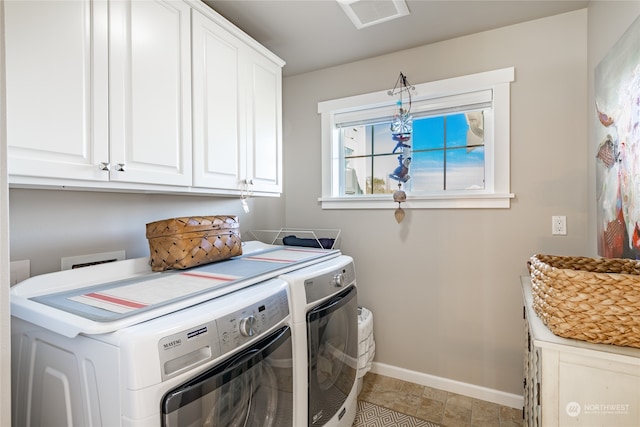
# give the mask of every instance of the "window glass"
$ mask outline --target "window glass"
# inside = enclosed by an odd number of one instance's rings
[[[401,187],[407,194],[407,202],[416,207],[508,207],[513,194],[509,193],[509,84],[514,78],[514,68],[509,68],[416,85],[410,111],[412,126],[411,138],[405,142],[394,139],[391,124],[400,107],[406,111],[409,105],[397,105],[397,100],[388,95],[388,91],[366,94],[319,103],[318,110],[322,115],[323,167],[323,191],[321,200],[323,208],[373,208],[386,205],[390,195]]]
[[[351,125],[341,129],[342,150],[344,157],[344,182],[342,195],[368,195],[393,193],[397,188],[397,184],[401,181],[409,191],[415,193],[454,190],[475,190],[484,189],[484,141],[482,131],[484,127],[484,114],[483,110],[414,119],[412,138],[403,145],[392,138],[391,121],[376,124],[362,125]],[[407,181],[398,179],[405,167],[411,172]]]

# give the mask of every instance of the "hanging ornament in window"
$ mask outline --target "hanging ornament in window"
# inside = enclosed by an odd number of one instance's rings
[[[411,115],[411,92],[416,88],[410,84],[405,75],[401,72],[393,89],[387,92],[391,96],[399,95],[399,99],[396,104],[398,108],[392,119],[390,127],[392,138],[396,144],[391,154],[399,153],[397,159],[399,164],[389,176],[391,178],[398,181],[398,189],[393,195],[393,200],[398,203],[398,207],[395,212],[396,221],[400,223],[404,218],[405,213],[400,204],[406,201],[406,194],[402,189],[402,184],[407,182],[410,178],[409,169],[411,162],[410,142],[412,134],[413,126],[412,128],[413,119]]]
[[[401,189],[402,185],[401,183],[398,183],[398,190],[394,192],[393,197],[394,202],[398,202],[398,208],[396,208],[394,215],[397,222],[400,223],[404,219],[405,213],[401,206],[401,203],[406,201],[406,193]]]

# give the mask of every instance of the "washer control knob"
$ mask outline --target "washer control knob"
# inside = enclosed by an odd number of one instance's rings
[[[246,337],[250,337],[254,336],[256,332],[257,320],[253,315],[249,316],[241,319],[239,326],[239,330],[241,335]]]
[[[340,287],[344,286],[345,282],[344,276],[342,273],[338,273],[334,275],[333,280],[335,287]]]

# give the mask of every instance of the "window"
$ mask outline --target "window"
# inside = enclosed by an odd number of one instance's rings
[[[401,185],[407,196],[406,208],[508,208],[513,194],[509,194],[509,86],[514,77],[514,68],[488,72],[417,85],[412,94],[411,115],[413,119],[413,132],[407,148],[392,139],[390,125],[397,108],[397,97],[388,96],[387,91],[322,102],[317,106],[322,118],[323,167],[323,186],[322,205],[324,209],[373,208],[395,208],[390,196],[398,187],[403,166],[409,166],[409,179]]]

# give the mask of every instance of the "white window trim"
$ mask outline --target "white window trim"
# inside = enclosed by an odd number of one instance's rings
[[[415,85],[414,101],[491,89],[493,93],[494,135],[491,152],[485,160],[485,169],[487,173],[487,181],[493,181],[485,192],[467,191],[448,191],[442,194],[430,195],[409,195],[406,202],[402,206],[409,209],[448,208],[509,208],[511,199],[516,196],[510,192],[510,83],[514,81],[515,72],[514,67],[501,69]],[[359,110],[362,106],[375,107],[395,106],[397,99],[388,95],[387,91],[371,93],[326,101],[318,102],[318,112],[321,116],[322,142],[322,195],[319,199],[323,209],[391,209],[398,208],[389,194],[377,196],[334,196],[332,165],[336,160],[333,151],[336,115]],[[494,174],[489,176],[492,169]]]

